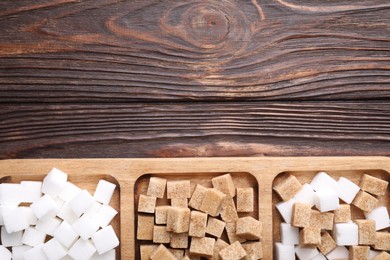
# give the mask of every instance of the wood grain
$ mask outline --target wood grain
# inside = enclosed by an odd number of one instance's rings
[[[109,0],[85,1],[63,0],[12,1],[6,0],[0,2],[0,102],[70,102],[81,101],[96,102],[182,100],[218,101],[223,100],[315,100],[389,99],[390,95],[390,3],[382,0],[337,1],[281,0],[166,1],[148,0],[127,1]]]
[[[134,104],[52,104],[0,105],[0,158],[42,158],[145,157],[265,156],[366,155],[390,155],[390,104],[386,102],[304,102],[298,103],[210,103]]]

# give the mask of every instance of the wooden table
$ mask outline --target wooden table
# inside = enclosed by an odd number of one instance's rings
[[[382,0],[331,1],[315,0],[237,0],[205,1],[140,0],[124,1],[96,0],[91,1],[69,0],[2,0],[0,6],[0,158],[157,157],[349,155],[390,155],[390,2]]]

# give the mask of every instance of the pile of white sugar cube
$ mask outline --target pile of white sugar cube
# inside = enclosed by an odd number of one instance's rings
[[[387,230],[390,225],[388,209],[383,205],[383,197],[386,193],[388,182],[379,178],[374,177],[367,174],[362,174],[359,185],[341,176],[337,181],[325,172],[318,172],[310,182],[302,185],[295,176],[291,175],[286,176],[277,184],[273,188],[282,200],[275,205],[280,214],[285,222],[280,224],[280,233],[281,241],[275,244],[276,259],[287,260],[293,260],[297,258],[301,260],[366,259],[381,260],[390,259],[390,234]],[[351,208],[358,213],[359,214],[351,214]],[[351,218],[355,215],[363,217]]]
[[[115,209],[109,205],[116,185],[104,180],[100,180],[93,196],[86,190],[80,188],[68,181],[68,175],[54,167],[47,175],[42,182],[34,181],[23,181],[19,183],[0,183],[0,217],[1,233],[0,260],[12,259],[17,260],[44,260],[69,259],[82,260],[86,259],[115,260],[116,256],[115,248],[119,245],[119,239],[110,223],[118,213]]]

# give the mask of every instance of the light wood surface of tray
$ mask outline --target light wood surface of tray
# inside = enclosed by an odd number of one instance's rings
[[[390,158],[384,157],[271,157],[257,158],[187,158],[165,159],[34,159],[6,160],[0,161],[0,174],[1,182],[17,182],[21,180],[42,180],[52,167],[56,167],[69,174],[70,181],[93,192],[99,179],[105,179],[118,183],[118,188],[111,204],[118,209],[120,213],[114,221],[114,226],[121,242],[118,252],[118,259],[137,259],[135,247],[135,199],[144,188],[137,186],[145,182],[141,180],[137,182],[140,177],[146,174],[167,176],[171,178],[180,179],[184,178],[198,180],[204,180],[223,173],[234,173],[237,177],[241,173],[246,175],[245,179],[257,187],[258,201],[258,215],[263,224],[263,243],[264,259],[272,259],[274,239],[279,239],[278,228],[281,219],[278,214],[273,208],[273,204],[279,200],[272,191],[272,187],[275,177],[280,174],[291,173],[298,176],[301,181],[308,181],[318,171],[325,171],[336,177],[345,176],[356,183],[363,172],[389,180],[390,176]],[[389,190],[382,203],[389,207]]]

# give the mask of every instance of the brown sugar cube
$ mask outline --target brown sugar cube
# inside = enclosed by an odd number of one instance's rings
[[[323,232],[321,236],[321,242],[318,246],[318,248],[324,255],[328,254],[331,251],[337,247],[337,245],[333,238],[332,237],[328,232]]]
[[[202,202],[200,208],[200,210],[214,217],[218,216],[220,212],[221,207],[226,197],[226,195],[217,189],[211,188],[209,189],[208,189]]]
[[[285,179],[274,187],[273,189],[277,192],[282,199],[283,201],[287,201],[293,197],[301,188],[302,186],[295,176],[291,175],[289,177]]]
[[[388,254],[388,253],[384,251],[382,252],[373,258],[371,259],[374,260],[390,260],[390,254]]]
[[[169,260],[176,260],[176,257],[162,244],[160,244],[152,254],[150,258],[152,260],[162,260],[160,259]]]
[[[311,210],[310,225],[312,227],[317,227],[321,229],[332,230],[333,228],[334,217],[334,213],[328,212],[320,212],[316,210]]]
[[[236,242],[221,250],[219,254],[222,260],[239,260],[245,257],[247,254],[243,247],[242,246],[237,240]]]
[[[390,250],[390,233],[386,232],[376,232],[375,237],[375,241],[374,248],[378,250]]]
[[[171,207],[169,206],[166,205],[162,206],[157,206],[155,209],[155,220],[156,224],[166,224],[167,222],[167,210]]]
[[[149,260],[150,258],[150,257],[154,251],[158,246],[156,245],[141,245],[140,248],[140,252],[141,260]]]
[[[154,219],[154,216],[140,215],[138,215],[137,235],[137,239],[140,240],[153,240]]]
[[[382,196],[385,195],[386,190],[388,183],[387,181],[381,179],[365,174],[361,178],[359,186],[361,187],[361,189],[365,191],[378,196]]]
[[[257,260],[263,258],[262,242],[250,242],[248,243],[242,244],[242,246],[246,252],[247,254],[247,256],[243,259],[248,260]]]
[[[350,205],[348,204],[341,204],[339,208],[338,209],[334,211],[334,222],[337,223],[345,223],[350,221],[351,219],[351,212]]]
[[[222,203],[220,211],[220,214],[223,221],[228,222],[232,222],[237,220],[238,219],[238,215],[236,209],[233,198],[229,198],[227,197]]]
[[[177,259],[183,259],[184,255],[184,250],[178,249],[168,249],[176,258]]]
[[[216,237],[220,238],[222,234],[226,224],[222,221],[218,219],[211,217],[209,217],[206,229],[206,233]]]
[[[378,200],[374,197],[366,192],[362,191],[359,191],[352,203],[354,205],[362,210],[367,212],[373,210],[376,206],[378,202]]]
[[[299,241],[301,245],[308,246],[317,246],[321,244],[321,230],[320,228],[312,227],[305,227],[300,231],[299,236]]]
[[[197,237],[193,237],[191,241],[190,250],[190,254],[193,255],[207,257],[212,257],[213,255],[214,247],[215,243],[215,239],[207,237],[200,237],[202,238]]]
[[[376,224],[375,220],[368,220],[362,219],[360,220],[355,220],[355,221],[358,226],[358,240],[360,245],[371,245],[375,244],[375,243]]]
[[[233,242],[239,241],[241,243],[245,242],[247,240],[241,237],[237,236],[236,231],[236,222],[227,222],[225,227],[230,244],[235,243]]]
[[[296,227],[306,227],[310,225],[311,211],[311,206],[308,204],[297,202],[295,204],[294,202],[292,213],[292,220],[291,224]]]
[[[188,248],[188,233],[172,233],[171,238],[170,246],[173,248],[181,248],[185,249]]]
[[[203,237],[205,236],[207,221],[207,214],[197,211],[191,211],[190,220],[189,232],[189,236],[196,237]]]
[[[225,175],[218,176],[211,179],[213,187],[219,190],[225,194],[229,197],[234,197],[236,192],[234,183],[232,178],[230,174],[223,174]]]
[[[181,233],[188,232],[189,228],[190,220],[190,209],[188,208],[174,207],[170,207],[167,211],[167,231],[171,231],[175,233]]]
[[[240,237],[244,238],[248,240],[253,240],[260,239],[262,236],[262,223],[258,220],[257,220],[252,217],[248,216],[248,217],[239,218],[237,221],[236,226],[236,235]]]
[[[253,188],[237,188],[237,212],[253,212],[254,210],[254,193]]]
[[[349,249],[350,259],[355,260],[364,260],[368,259],[369,255],[370,246],[350,246]]]
[[[165,243],[170,243],[171,237],[171,232],[167,231],[165,226],[156,226],[155,224],[153,231],[153,243],[158,243],[156,244]]]
[[[154,197],[145,195],[140,195],[139,199],[138,208],[138,212],[149,213],[154,213],[155,211],[156,203],[156,199],[158,198]]]
[[[217,239],[217,241],[215,243],[213,257],[212,259],[214,260],[218,260],[221,259],[219,255],[219,252],[223,249],[229,246],[229,244],[223,240],[221,239]]]
[[[168,199],[177,198],[190,198],[191,196],[190,180],[183,180],[181,181],[168,181],[167,184],[167,197]]]
[[[188,200],[185,198],[177,198],[175,199],[171,199],[171,206],[176,207],[182,207],[187,208],[188,206]]]
[[[200,210],[200,207],[203,200],[207,192],[208,188],[205,187],[199,184],[197,184],[189,202],[189,206],[197,210]]]
[[[156,177],[151,177],[149,181],[149,183],[147,191],[147,195],[150,196],[159,198],[163,198],[164,196],[167,180],[162,178]]]

